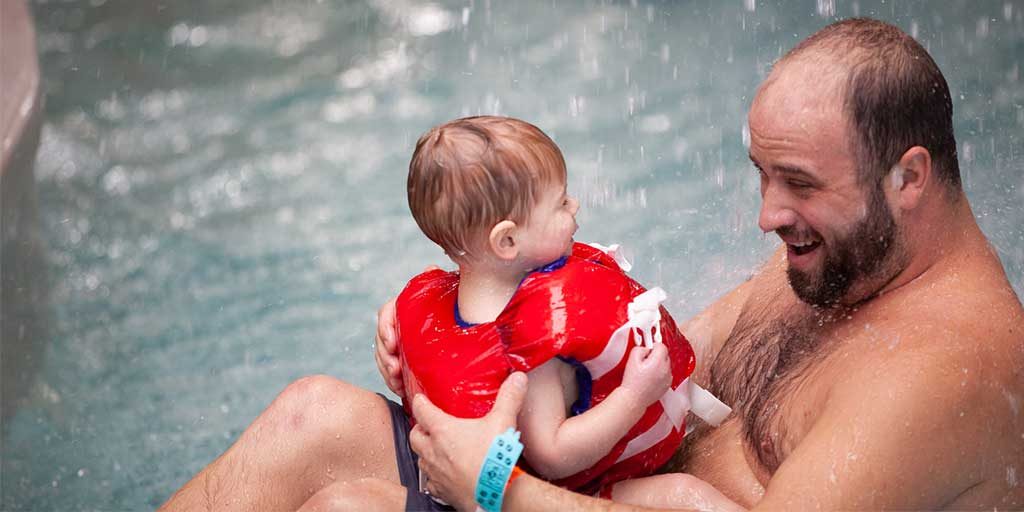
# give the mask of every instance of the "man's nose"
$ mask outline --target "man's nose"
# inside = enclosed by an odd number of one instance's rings
[[[759,215],[758,224],[760,229],[764,232],[771,232],[783,227],[794,225],[797,219],[797,216],[793,209],[787,205],[782,203],[774,194],[765,194],[762,199],[762,203]]]

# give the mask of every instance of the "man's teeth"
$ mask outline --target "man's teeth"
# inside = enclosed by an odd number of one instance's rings
[[[816,243],[816,242],[811,241],[808,241],[804,242],[800,242],[789,244],[794,246],[795,247],[801,248],[810,246]]]

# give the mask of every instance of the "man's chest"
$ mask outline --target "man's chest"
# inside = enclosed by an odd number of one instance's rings
[[[726,425],[693,436],[692,464],[699,464],[697,458],[723,446],[736,451],[724,457],[732,465],[742,464],[755,481],[764,485],[786,457],[808,432],[822,407],[832,379],[828,376],[835,367],[829,362],[836,346],[837,332],[827,319],[823,323],[820,316],[792,313],[771,318],[752,308],[741,315],[729,337],[710,363],[710,391],[734,408],[732,416]],[[749,482],[739,484],[749,489]],[[739,473],[734,476],[743,480]]]

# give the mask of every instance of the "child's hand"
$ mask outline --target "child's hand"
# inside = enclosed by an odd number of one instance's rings
[[[671,365],[667,349],[663,343],[657,343],[653,348],[635,347],[630,354],[625,368],[621,387],[626,388],[636,395],[640,405],[646,407],[659,399],[669,389],[672,379]]]

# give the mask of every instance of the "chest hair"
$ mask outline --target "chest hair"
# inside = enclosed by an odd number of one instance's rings
[[[733,407],[735,416],[742,422],[742,431],[747,444],[763,467],[772,473],[777,469],[785,455],[787,440],[792,440],[787,428],[793,426],[793,421],[786,421],[787,407],[812,370],[828,353],[827,334],[835,312],[829,313],[814,310],[803,304],[795,304],[787,308],[780,308],[777,301],[769,303],[748,305],[741,314],[732,332],[711,366],[711,391]]]

